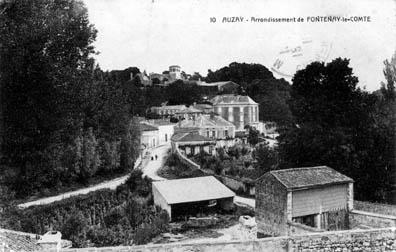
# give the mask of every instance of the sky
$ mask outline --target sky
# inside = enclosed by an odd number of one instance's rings
[[[337,57],[348,58],[354,73],[359,79],[359,86],[371,91],[378,89],[383,78],[383,61],[392,57],[396,48],[396,0],[335,0],[331,1],[319,0],[198,0],[83,0],[87,7],[90,21],[98,31],[97,39],[94,45],[99,54],[95,56],[102,70],[124,69],[135,65],[142,71],[163,73],[171,65],[180,65],[182,70],[188,73],[199,72],[205,77],[209,69],[216,70],[233,62],[259,63],[272,70],[277,78],[284,78],[290,81],[296,70],[317,59],[328,62]],[[313,17],[330,16],[341,17],[369,17],[371,22],[312,22]],[[305,22],[252,22],[252,18],[303,18]],[[243,17],[243,22],[222,22],[225,16],[231,21],[237,19],[231,17]]]

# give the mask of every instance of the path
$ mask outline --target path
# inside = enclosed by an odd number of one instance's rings
[[[146,156],[143,161],[142,169],[143,175],[148,177],[155,181],[161,180],[165,180],[165,178],[158,176],[157,171],[163,166],[165,162],[171,147],[170,143],[165,145],[162,145],[150,151]],[[156,161],[155,156],[156,154],[158,158]],[[155,158],[153,159],[155,160],[151,160],[151,157]]]
[[[35,205],[43,205],[58,201],[74,196],[83,194],[87,194],[90,192],[102,189],[114,189],[118,186],[125,182],[128,178],[130,174],[120,177],[91,186],[77,190],[68,192],[54,196],[42,198],[37,200],[24,203],[17,206],[20,208],[24,208],[29,207]],[[157,180],[164,179],[156,175],[156,172],[165,158],[167,151],[171,146],[166,145],[164,146],[160,146],[152,150],[151,151],[152,155],[158,154],[158,160],[154,161],[148,160],[151,156],[146,156],[142,162],[142,166],[148,166],[142,170],[147,172],[146,174],[150,177],[155,177]]]
[[[17,205],[18,207],[23,208],[29,207],[35,205],[43,205],[62,200],[69,197],[83,194],[87,194],[90,192],[102,189],[114,189],[118,186],[126,181],[129,175],[124,175],[124,176],[107,181],[85,188],[69,192],[54,196],[43,198],[33,201]],[[162,167],[166,160],[167,155],[170,149],[170,144],[166,144],[155,148],[146,154],[142,161],[142,169],[143,175],[147,176],[153,180],[157,181],[160,180],[165,180],[165,178],[158,176],[157,171]],[[247,205],[255,208],[255,201],[254,199],[239,197],[241,196],[235,196],[234,201],[237,204]],[[157,155],[157,160],[155,160],[155,155]],[[154,157],[154,160],[151,160],[151,157]]]
[[[29,207],[35,205],[43,205],[51,203],[57,201],[63,200],[63,199],[82,194],[87,194],[90,192],[102,189],[114,189],[119,185],[125,182],[127,179],[129,175],[125,175],[121,177],[120,177],[107,181],[98,184],[85,188],[69,192],[54,196],[43,198],[33,201],[17,205],[19,206],[17,207],[24,208]]]

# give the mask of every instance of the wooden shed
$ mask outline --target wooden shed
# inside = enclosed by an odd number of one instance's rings
[[[233,206],[233,201],[235,194],[213,176],[207,176],[203,177],[189,178],[184,179],[166,180],[153,182],[152,187],[154,202],[154,204],[159,206],[163,209],[167,211],[171,219],[174,220],[179,217],[189,216],[193,216],[198,213],[209,212],[219,210],[230,210]]]

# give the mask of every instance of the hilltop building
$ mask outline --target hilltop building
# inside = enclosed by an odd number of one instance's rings
[[[288,235],[291,231],[293,226],[300,226],[311,228],[311,230],[333,230],[348,229],[348,214],[353,208],[353,180],[329,167],[325,166],[319,166],[315,167],[309,167],[270,171],[257,180],[255,188],[256,192],[256,219],[258,231],[258,237]]]

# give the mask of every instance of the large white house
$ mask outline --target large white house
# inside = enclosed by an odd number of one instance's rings
[[[236,128],[236,131],[244,131],[246,125],[252,126],[261,132],[263,131],[262,127],[259,121],[259,105],[248,96],[244,95],[225,94],[223,95],[218,95],[211,99],[211,104],[212,102],[214,108],[214,112],[216,113],[226,120],[234,124]]]

